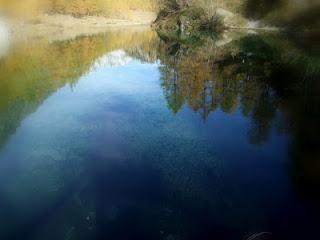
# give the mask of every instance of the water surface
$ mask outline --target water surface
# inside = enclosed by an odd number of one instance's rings
[[[315,234],[319,226],[319,185],[320,181],[319,148],[319,57],[313,52],[288,37],[271,34],[252,34],[238,33],[228,37],[193,36],[188,39],[172,38],[148,30],[112,31],[96,36],[85,36],[62,42],[35,41],[24,43],[15,43],[0,61],[0,239],[68,239],[163,239],[167,240],[200,239],[243,239],[257,232],[271,232],[274,239],[302,239]]]

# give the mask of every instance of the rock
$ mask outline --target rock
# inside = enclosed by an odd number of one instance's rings
[[[217,8],[216,11],[217,16],[221,18],[222,19],[225,26],[231,28],[240,28],[246,26],[247,22],[248,21],[241,16],[242,15],[232,13],[232,12],[226,10],[221,8]]]
[[[260,27],[260,21],[248,21],[247,26],[247,28],[251,29],[255,29]]]
[[[231,18],[235,16],[236,15],[231,12],[221,8],[217,8],[216,10],[216,14],[219,16],[226,18]]]

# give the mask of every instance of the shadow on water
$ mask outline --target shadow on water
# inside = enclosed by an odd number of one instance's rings
[[[294,177],[309,178],[319,183],[319,169],[318,165],[319,153],[319,127],[317,123],[320,115],[319,82],[319,57],[315,51],[308,51],[305,44],[297,44],[295,40],[284,35],[262,34],[257,35],[253,34],[244,36],[229,43],[221,48],[216,46],[217,39],[207,38],[198,46],[164,36],[160,46],[161,72],[161,83],[170,109],[175,113],[179,112],[186,103],[194,111],[199,113],[205,121],[214,112],[220,109],[227,113],[232,113],[240,109],[243,116],[251,119],[251,125],[248,134],[248,141],[253,144],[262,144],[268,141],[268,137],[273,126],[277,125],[278,132],[287,132],[291,137],[291,154],[293,158],[292,167]],[[314,190],[313,194],[319,194],[315,187],[309,188],[307,184],[299,189],[305,188],[305,192]],[[307,39],[309,48],[313,48],[314,43]],[[297,173],[297,169],[309,171],[302,173]],[[310,167],[302,167],[305,163]],[[282,117],[279,123],[279,113]],[[316,171],[311,173],[311,169]]]
[[[242,115],[251,119],[251,125],[248,132],[248,141],[253,144],[263,144],[269,141],[271,131],[275,124],[278,132],[286,132],[290,137],[289,151],[291,156],[290,173],[301,198],[310,203],[319,211],[319,201],[320,193],[318,189],[320,183],[319,172],[320,147],[319,130],[320,104],[319,93],[320,87],[319,80],[319,57],[313,50],[309,55],[305,45],[297,45],[295,39],[289,39],[285,36],[266,35],[249,35],[234,41],[224,47],[221,53],[212,43],[210,39],[200,47],[191,47],[182,43],[172,42],[168,39],[164,39],[163,53],[160,58],[164,64],[162,68],[162,84],[169,107],[174,112],[179,112],[185,103],[194,111],[198,112],[205,121],[211,113],[220,109],[227,113],[232,113],[241,108]],[[300,237],[285,234],[278,239],[303,237],[303,233]],[[297,228],[304,229],[299,224]]]
[[[296,239],[315,234],[317,229],[320,198],[319,131],[319,57],[308,53],[305,48],[283,35],[231,33],[221,36],[169,36],[148,31],[136,32],[126,31],[91,37],[85,36],[65,42],[19,45],[5,58],[0,60],[0,121],[1,125],[0,225],[0,239],[120,239],[160,239],[171,240],[194,239],[242,239],[256,232],[270,231],[275,239]],[[129,85],[124,95],[112,95],[121,91],[109,83],[105,89],[108,101],[103,102],[103,91],[96,90],[98,101],[86,109],[85,101],[79,107],[68,98],[62,103],[79,109],[65,113],[63,107],[56,112],[63,120],[56,125],[46,118],[53,125],[47,126],[37,118],[37,113],[47,107],[46,100],[60,105],[59,96],[81,96],[76,100],[92,101],[86,91],[109,76]],[[133,65],[127,64],[121,59],[120,64],[102,72],[105,56],[121,48]],[[40,131],[25,140],[18,133],[28,134],[27,118],[38,119]],[[135,80],[129,67],[142,72],[141,81],[135,82],[142,91],[136,95],[130,82]],[[223,121],[230,121],[245,144],[227,131],[228,127]],[[147,80],[153,77],[146,66],[156,70],[156,92]],[[281,143],[280,136],[285,136],[285,150],[271,142]],[[222,130],[228,133],[227,140],[231,146],[226,146]],[[123,71],[129,71],[124,80],[118,77]],[[76,120],[73,126],[66,124],[73,116]],[[283,166],[282,161],[286,164],[284,173],[277,169]],[[74,89],[66,94],[65,85]],[[261,183],[273,183],[275,186],[262,186]],[[45,141],[39,143],[32,139],[37,137]],[[93,85],[80,85],[89,80]],[[73,135],[66,141],[68,130]],[[288,154],[290,159],[288,163],[284,160]],[[88,131],[93,124],[97,129]],[[86,115],[80,115],[82,108]]]

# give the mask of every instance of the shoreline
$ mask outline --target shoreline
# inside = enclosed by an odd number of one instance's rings
[[[156,13],[143,11],[132,11],[130,15],[130,19],[118,18],[111,18],[99,16],[87,16],[79,18],[70,15],[54,14],[42,14],[27,20],[11,19],[2,19],[0,23],[8,28],[8,34],[11,43],[18,42],[27,42],[31,40],[41,40],[50,42],[70,40],[85,35],[92,35],[101,34],[110,31],[124,30],[129,28],[133,28],[137,30],[142,29],[151,28],[156,18]],[[232,21],[235,15],[224,10],[219,10],[219,14],[223,17],[225,24],[230,31],[235,30],[260,31],[278,32],[281,29],[270,27],[261,27],[255,22],[251,22],[247,21],[243,26],[235,26]]]
[[[136,12],[131,19],[120,19],[97,16],[89,16],[78,18],[68,15],[55,14],[53,15],[46,14],[40,15],[29,20],[6,19],[6,21],[10,34],[10,38],[14,41],[28,41],[34,39],[42,39],[50,41],[60,41],[72,39],[82,35],[92,35],[106,32],[111,30],[124,28],[141,27],[150,27],[155,18],[155,13],[149,12]]]

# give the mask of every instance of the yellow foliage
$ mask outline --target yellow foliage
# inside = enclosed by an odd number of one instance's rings
[[[16,16],[26,16],[33,15],[46,12],[51,13],[71,14],[76,16],[93,15],[116,16],[126,15],[129,11],[134,10],[146,10],[151,11],[155,9],[156,5],[156,0],[22,0],[0,0],[0,12],[10,14]]]
[[[157,39],[155,33],[150,31],[136,31],[132,29],[125,31],[113,31],[105,35],[91,36],[84,36],[73,40],[49,44],[46,42],[30,42],[19,45],[4,59],[0,63],[0,112],[10,108],[10,104],[18,99],[23,99],[24,101],[39,102],[43,100],[49,94],[68,83],[72,85],[83,75],[87,73],[98,58],[109,52],[119,49],[123,49],[130,52],[133,56],[136,52],[140,53],[145,51],[151,43]],[[150,58],[148,54],[143,57]]]

